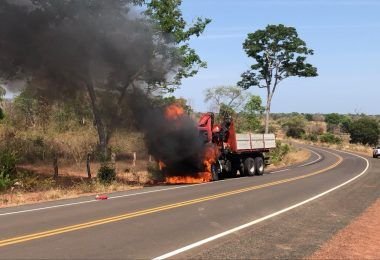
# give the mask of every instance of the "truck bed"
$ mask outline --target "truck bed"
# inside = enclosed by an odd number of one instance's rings
[[[274,134],[256,134],[248,133],[246,134],[236,134],[237,150],[237,152],[242,151],[256,150],[259,151],[265,150],[272,149],[276,147],[275,136]]]

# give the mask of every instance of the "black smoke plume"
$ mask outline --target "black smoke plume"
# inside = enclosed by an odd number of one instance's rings
[[[165,169],[165,173],[169,175],[175,175],[179,176],[192,175],[204,170],[203,165],[204,142],[200,135],[195,121],[189,116],[185,114],[175,119],[166,118],[166,106],[155,106],[153,101],[141,92],[137,92],[129,96],[131,99],[129,102],[134,112],[136,124],[145,134],[146,145],[149,151],[156,159],[161,161],[166,165]]]
[[[202,145],[195,123],[187,116],[182,117],[175,125],[164,116],[164,107],[154,105],[151,92],[174,73],[180,62],[173,37],[159,33],[157,26],[148,18],[136,11],[133,0],[0,0],[0,78],[10,81],[17,80],[24,80],[35,95],[54,100],[64,101],[79,96],[87,97],[88,103],[91,105],[101,145],[105,148],[114,128],[134,125],[144,132],[149,153],[181,173],[199,170]]]

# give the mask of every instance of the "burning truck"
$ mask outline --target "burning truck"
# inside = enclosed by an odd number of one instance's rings
[[[250,133],[238,134],[235,131],[234,122],[231,116],[226,115],[220,124],[216,123],[214,114],[209,112],[201,116],[197,124],[192,128],[193,136],[196,140],[192,140],[192,145],[197,144],[194,152],[181,157],[181,160],[174,162],[169,162],[166,160],[159,160],[159,165],[165,176],[166,183],[176,184],[179,183],[197,183],[215,181],[228,177],[262,175],[269,159],[265,154],[276,147],[275,138],[275,134],[254,134]],[[175,135],[175,129],[181,131],[183,114],[183,110],[177,106],[173,105],[166,108],[166,119],[171,120],[171,131],[168,135]],[[186,141],[179,145],[187,148]],[[177,154],[182,154],[179,150]],[[194,132],[196,132],[196,138]]]
[[[253,133],[237,134],[235,131],[234,122],[231,116],[226,115],[222,123],[218,125],[214,123],[214,113],[205,113],[200,119],[198,123],[198,128],[201,136],[204,140],[205,146],[213,146],[217,151],[218,156],[215,159],[211,166],[211,171],[212,180],[215,181],[227,177],[262,175],[263,175],[265,167],[268,163],[269,158],[264,155],[271,149],[276,147],[275,138],[275,134],[251,134]]]

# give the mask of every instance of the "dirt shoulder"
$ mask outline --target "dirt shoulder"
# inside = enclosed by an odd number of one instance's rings
[[[380,199],[379,199],[374,203],[361,215],[350,224],[339,232],[328,241],[317,251],[313,255],[308,258],[311,259],[380,259]]]

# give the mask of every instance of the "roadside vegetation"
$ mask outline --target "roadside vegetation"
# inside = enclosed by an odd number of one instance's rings
[[[323,114],[304,114],[294,113],[292,114],[274,114],[273,117],[278,126],[281,126],[285,138],[293,138],[305,142],[312,143],[333,148],[357,152],[362,153],[367,155],[371,155],[373,147],[379,145],[380,129],[380,116],[360,114],[347,114],[345,115],[334,113],[322,115]]]

